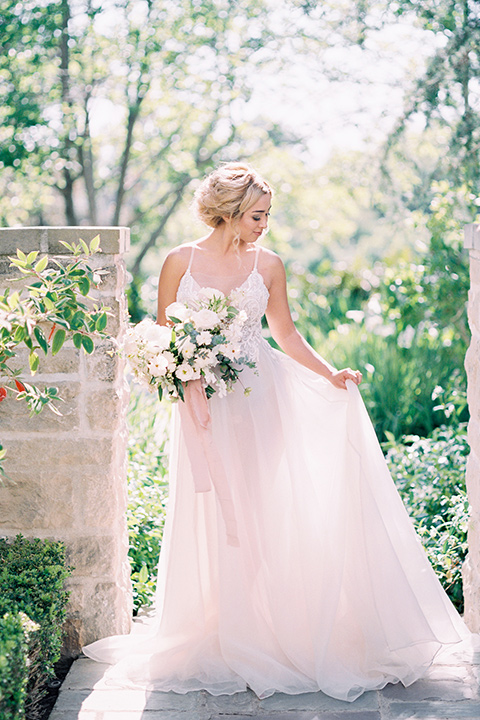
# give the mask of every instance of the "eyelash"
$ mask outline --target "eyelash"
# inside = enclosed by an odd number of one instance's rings
[[[258,221],[262,218],[259,217],[256,217],[252,216],[252,218],[254,221]],[[266,213],[266,218],[268,219],[270,217],[270,213]]]

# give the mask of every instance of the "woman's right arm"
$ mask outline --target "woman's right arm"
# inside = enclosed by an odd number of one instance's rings
[[[167,325],[167,319],[165,313],[165,309],[176,300],[176,296],[180,280],[187,268],[188,260],[185,246],[181,246],[169,252],[163,264],[159,279],[158,290],[157,313],[157,323],[161,325]]]

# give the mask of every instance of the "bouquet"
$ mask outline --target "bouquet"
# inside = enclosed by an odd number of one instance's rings
[[[220,291],[210,288],[204,288],[198,298],[187,303],[174,302],[165,309],[170,326],[161,326],[147,318],[127,331],[124,349],[135,379],[141,384],[158,393],[160,399],[166,394],[173,400],[184,399],[184,383],[200,379],[208,399],[217,391],[221,397],[233,389],[243,365],[254,368],[255,363],[242,355],[240,342],[243,325],[247,319],[246,313],[233,305]],[[245,388],[244,393],[248,394],[251,389]]]

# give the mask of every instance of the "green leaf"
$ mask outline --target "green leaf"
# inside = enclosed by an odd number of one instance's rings
[[[48,352],[48,343],[43,332],[39,326],[35,326],[34,331],[35,338],[36,338],[39,345],[43,351],[46,356]]]
[[[33,374],[37,371],[39,363],[39,358],[38,354],[34,351],[32,350],[29,355],[29,364],[32,375]]]
[[[94,350],[94,344],[92,340],[89,336],[83,334],[82,339],[82,345],[87,354],[92,354]]]
[[[162,401],[163,395],[163,390],[161,386],[159,385],[157,389],[158,395],[159,400]]]
[[[107,323],[107,317],[106,313],[102,313],[96,322],[96,331],[101,332],[105,330]]]
[[[70,251],[73,253],[74,251],[74,246],[65,241],[61,240],[59,242]]]
[[[52,346],[52,355],[56,355],[64,344],[66,337],[66,333],[64,329],[60,327],[55,333],[53,337]]]
[[[36,259],[39,253],[37,252],[39,251],[31,251],[28,255],[26,259],[27,264],[32,264]]]
[[[83,250],[86,256],[87,254],[87,257],[90,253],[88,246],[84,240],[83,239],[79,239],[79,241]]]
[[[18,326],[15,331],[13,338],[15,343],[19,343],[23,341],[27,334],[27,332],[24,326]]]
[[[27,260],[27,257],[25,253],[21,250],[17,248],[17,256],[20,260],[25,261]],[[12,260],[13,260],[13,258],[9,258]]]
[[[89,279],[85,276],[78,279],[77,282],[79,289],[80,293],[84,296],[87,296],[90,289],[90,283]]]
[[[100,244],[100,237],[98,234],[90,243],[90,253],[94,253],[98,251]]]
[[[41,273],[47,267],[48,261],[48,256],[46,255],[38,261],[34,268],[37,273]]]
[[[73,340],[74,346],[78,349],[80,349],[82,345],[82,337],[83,337],[81,333],[75,333],[73,336]]]
[[[140,571],[138,577],[139,582],[144,583],[148,582],[148,569],[145,563],[143,563]]]
[[[51,299],[49,297],[45,296],[44,298],[44,302],[46,309],[50,311],[54,311],[55,309],[55,305]]]

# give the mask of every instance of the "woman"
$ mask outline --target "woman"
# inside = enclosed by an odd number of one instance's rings
[[[165,308],[174,301],[189,302],[210,287],[221,291],[248,316],[241,337],[242,351],[257,367],[242,369],[242,385],[251,388],[247,396],[239,382],[226,397],[213,396],[208,402],[208,430],[216,459],[209,490],[195,493],[199,467],[191,450],[193,428],[183,402],[178,404],[182,417],[173,433],[169,508],[160,561],[155,625],[145,636],[107,638],[85,648],[87,656],[116,664],[110,674],[158,689],[182,692],[206,688],[211,694],[234,693],[250,687],[261,699],[277,691],[293,694],[320,690],[336,698],[352,701],[365,691],[400,681],[407,685],[421,677],[442,645],[460,641],[466,631],[429,564],[393,484],[357,388],[362,374],[350,369],[336,370],[316,353],[296,330],[289,313],[283,264],[276,254],[256,245],[267,226],[273,191],[250,166],[231,162],[210,174],[195,193],[199,216],[212,230],[206,237],[170,251],[161,272],[158,295],[158,323],[166,324]],[[262,337],[261,320],[265,313],[271,334],[284,352],[275,351]]]

